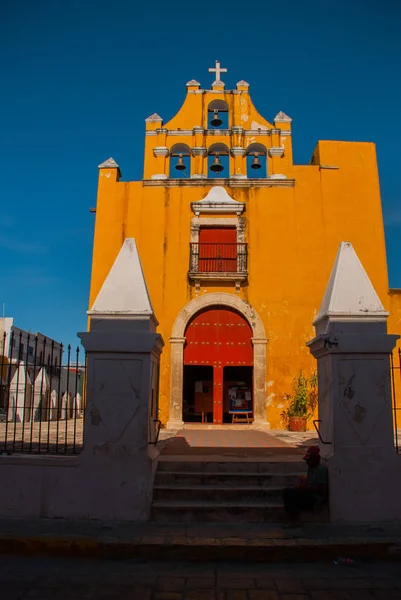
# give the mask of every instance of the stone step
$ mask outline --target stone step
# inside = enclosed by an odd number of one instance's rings
[[[161,485],[155,485],[154,489],[153,498],[154,502],[163,501],[191,501],[208,502],[212,503],[217,502],[244,502],[248,503],[263,502],[267,503],[272,502],[279,504],[282,502],[282,487],[273,487],[251,486],[244,485],[239,487],[215,486],[210,486],[194,485],[190,487]]]
[[[164,522],[265,523],[276,523],[282,521],[285,515],[282,499],[282,491],[285,487],[295,484],[301,474],[305,474],[305,465],[300,456],[287,456],[278,458],[274,456],[271,461],[241,460],[203,457],[198,460],[186,460],[181,457],[164,457],[159,461],[155,479],[152,508],[152,520],[159,522]],[[314,514],[305,516],[306,521],[329,521],[327,511],[319,510]]]
[[[197,485],[201,485],[206,487],[210,486],[223,485],[228,487],[253,486],[281,486],[282,488],[296,484],[299,479],[300,473],[295,472],[281,473],[248,472],[232,473],[207,473],[197,472],[163,471],[157,470],[155,478],[155,485],[173,485],[177,487],[181,486],[186,488]]]
[[[159,460],[158,467],[158,472],[180,472],[203,473],[264,473],[268,474],[279,473],[305,473],[305,465],[303,461],[299,460],[270,462],[224,461],[217,462],[213,461],[209,462],[203,461],[163,460]]]
[[[218,501],[206,503],[199,501],[154,501],[152,505],[152,520],[159,522],[191,522],[198,523],[203,522],[226,523],[230,522],[235,523],[244,522],[253,523],[278,522],[282,520],[284,516],[284,510],[282,504],[271,502],[229,502]]]
[[[286,517],[282,503],[274,502],[239,502],[227,502],[175,501],[154,501],[152,505],[152,520],[157,522],[216,523],[281,523]],[[322,507],[313,513],[308,512],[302,513],[302,520],[306,523],[318,523],[329,522],[329,512],[326,507]]]

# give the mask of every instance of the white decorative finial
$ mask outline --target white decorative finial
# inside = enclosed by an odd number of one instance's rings
[[[314,322],[317,334],[326,333],[328,322],[355,319],[362,320],[385,320],[389,313],[385,311],[383,305],[355,251],[350,242],[341,242],[337,255],[318,314]]]
[[[127,238],[124,242],[93,304],[88,314],[95,317],[103,316],[119,316],[117,315],[152,317],[154,313],[152,307],[147,288],[136,244],[135,239],[131,238]]]
[[[225,68],[221,68],[220,66],[220,62],[216,60],[215,63],[216,64],[215,68],[209,68],[208,71],[212,73],[216,73],[216,78],[215,82],[219,82],[221,81],[220,76],[221,73],[226,73],[227,71],[227,69]]]

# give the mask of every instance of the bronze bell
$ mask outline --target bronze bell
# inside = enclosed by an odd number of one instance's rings
[[[218,154],[216,154],[213,161],[212,165],[210,166],[210,170],[217,173],[223,171],[224,169],[223,165],[221,164],[220,159]]]
[[[182,154],[181,153],[178,157],[178,160],[176,166],[175,164],[175,169],[179,171],[184,171],[186,168],[186,166],[183,160]]]
[[[216,108],[214,111],[214,115],[210,122],[211,125],[216,127],[221,125],[222,123],[222,121],[219,116],[218,111]]]
[[[260,161],[258,155],[258,153],[255,153],[253,161],[251,165],[251,168],[254,169],[260,169],[261,167]]]

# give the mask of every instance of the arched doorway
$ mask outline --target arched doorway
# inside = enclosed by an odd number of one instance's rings
[[[215,306],[200,312],[191,319],[185,331],[183,394],[183,421],[221,424],[241,419],[252,419],[253,411],[253,361],[252,330],[249,324],[241,314],[231,308],[220,306]]]
[[[170,413],[167,429],[180,429],[184,424],[182,417],[183,409],[184,345],[186,340],[185,336],[188,324],[194,316],[206,309],[217,306],[222,307],[229,307],[243,316],[252,329],[253,365],[253,428],[260,429],[270,429],[266,417],[266,347],[267,341],[263,322],[254,308],[248,303],[233,294],[219,292],[201,295],[189,302],[178,314],[173,327],[170,342],[170,372],[171,376],[170,391]]]

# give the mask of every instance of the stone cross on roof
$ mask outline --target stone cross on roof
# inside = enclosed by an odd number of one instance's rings
[[[216,60],[215,63],[216,64],[215,68],[209,68],[208,71],[212,73],[216,73],[216,82],[220,82],[221,81],[220,76],[221,73],[226,73],[227,71],[227,69],[225,68],[221,68],[220,66],[220,62]]]

